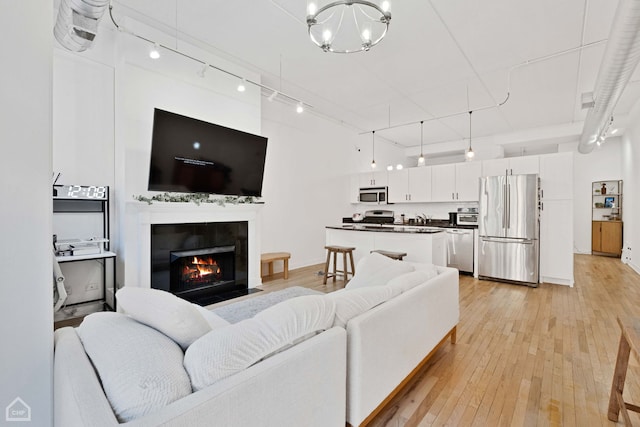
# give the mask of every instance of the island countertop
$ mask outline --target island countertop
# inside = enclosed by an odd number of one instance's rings
[[[350,223],[334,226],[326,226],[327,229],[362,231],[373,232],[396,233],[430,234],[441,233],[446,230],[443,228],[420,226],[375,224],[362,224]]]

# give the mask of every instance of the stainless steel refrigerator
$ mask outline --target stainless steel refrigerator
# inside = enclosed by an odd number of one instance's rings
[[[539,279],[539,178],[536,174],[484,177],[480,179],[479,228],[479,244],[478,273],[481,278],[497,279],[537,287]]]

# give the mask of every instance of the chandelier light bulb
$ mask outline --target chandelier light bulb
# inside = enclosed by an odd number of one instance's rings
[[[397,164],[396,169],[397,170],[401,170],[403,169],[403,165],[401,164]]]
[[[303,104],[302,103],[298,103],[296,107],[296,112],[299,114],[301,114],[304,110]]]
[[[362,31],[362,32],[361,36],[363,41],[366,42],[370,42],[371,38],[371,33],[370,29],[366,28]]]
[[[330,29],[325,29],[322,34],[324,43],[328,43],[331,42],[332,37],[332,33]]]
[[[381,8],[384,12],[388,12],[390,9],[390,2],[386,0],[382,2],[380,6]]]
[[[153,59],[159,59],[160,57],[159,48],[158,44],[154,44],[153,48],[151,49],[149,53],[149,57]]]
[[[387,167],[387,171],[391,171],[393,170],[393,166],[392,165],[388,165]]]
[[[307,6],[307,15],[314,15],[317,11],[317,4],[316,6],[315,2],[309,2]]]

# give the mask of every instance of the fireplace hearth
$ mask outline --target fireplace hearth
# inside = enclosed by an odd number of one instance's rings
[[[248,245],[247,232],[248,226],[246,221],[229,222],[169,224],[151,224],[151,287],[168,291],[184,299],[201,305],[205,305],[248,294]]]

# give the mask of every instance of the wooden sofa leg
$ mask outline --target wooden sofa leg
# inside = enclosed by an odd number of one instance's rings
[[[451,343],[454,344],[456,343],[457,337],[457,326],[454,326],[454,327],[451,332]]]

